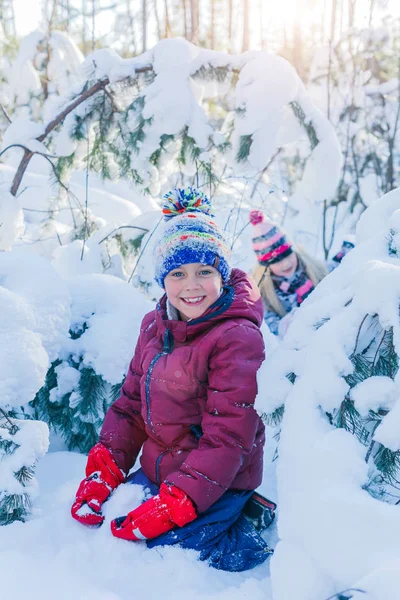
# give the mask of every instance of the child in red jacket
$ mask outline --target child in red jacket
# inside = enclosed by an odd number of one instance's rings
[[[98,443],[89,453],[85,479],[80,485],[72,510],[72,517],[86,525],[99,525],[105,520],[100,509],[113,490],[124,481],[141,449],[140,468],[128,477],[128,482],[141,484],[152,497],[125,516],[112,520],[111,529],[114,536],[131,541],[145,540],[148,546],[177,544],[200,551],[200,558],[216,568],[238,571],[250,568],[264,561],[272,551],[242,513],[254,491],[261,483],[265,427],[253,407],[257,391],[256,373],[264,358],[264,347],[260,327],[263,317],[263,304],[256,286],[244,272],[230,268],[228,247],[221,230],[210,215],[210,202],[200,191],[188,188],[170,191],[165,197],[164,212],[167,224],[154,252],[156,280],[165,291],[155,310],[144,317],[135,353],[119,397],[107,412]]]

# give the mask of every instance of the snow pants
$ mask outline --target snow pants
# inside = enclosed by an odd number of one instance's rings
[[[209,565],[217,569],[236,572],[250,569],[264,562],[273,552],[250,522],[242,514],[243,507],[254,491],[227,490],[221,498],[195,520],[180,528],[176,528],[156,538],[146,542],[148,547],[176,545],[186,549],[193,549],[200,552],[199,558],[203,561],[207,561]],[[138,484],[143,486],[146,495],[145,499],[157,494],[159,489],[157,485],[149,480],[140,468],[128,477],[127,483]]]

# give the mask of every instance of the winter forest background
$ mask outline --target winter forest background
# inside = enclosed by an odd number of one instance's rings
[[[35,600],[66,599],[126,600],[135,596],[206,599],[299,600],[400,600],[400,376],[398,372],[400,348],[400,8],[395,0],[281,0],[273,5],[265,0],[147,0],[0,0],[0,525],[0,600]],[[169,548],[158,552],[111,538],[106,525],[92,532],[70,521],[69,508],[84,470],[85,455],[96,440],[106,410],[117,396],[133,351],[140,322],[162,292],[153,281],[151,254],[160,227],[160,198],[172,186],[196,185],[208,194],[231,244],[234,265],[250,272],[254,264],[248,213],[258,207],[286,228],[293,239],[322,260],[332,258],[346,238],[357,245],[302,305],[282,342],[264,330],[268,358],[260,371],[257,407],[269,428],[262,492],[279,503],[278,523],[265,537],[277,549],[269,564],[244,574],[217,573],[196,560],[195,552]],[[121,486],[106,505],[108,521],[141,501],[134,491]],[[24,577],[10,577],[17,569]]]

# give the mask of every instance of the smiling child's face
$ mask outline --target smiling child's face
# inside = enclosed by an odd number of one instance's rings
[[[218,298],[221,290],[222,285],[221,276],[218,270],[213,267],[199,263],[189,263],[173,270],[168,273],[164,280],[165,289],[168,299],[171,303],[180,313],[182,320],[186,321],[200,317]]]

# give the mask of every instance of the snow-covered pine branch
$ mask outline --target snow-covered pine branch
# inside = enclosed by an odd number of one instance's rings
[[[205,186],[213,194],[221,180],[232,172],[237,176],[244,174],[257,178],[280,147],[303,136],[309,139],[311,153],[292,206],[295,212],[302,201],[312,203],[333,199],[340,171],[341,155],[333,127],[311,101],[295,70],[283,58],[262,52],[250,52],[237,56],[199,48],[183,40],[163,40],[150,51],[136,58],[122,59],[112,50],[98,50],[88,57],[83,66],[83,83],[72,87],[40,134],[24,143],[18,138],[26,148],[11,186],[11,194],[17,194],[27,167],[35,152],[32,143],[46,144],[48,153],[59,156],[56,167],[58,176],[62,181],[71,169],[86,166],[112,181],[120,177],[129,180],[141,190],[157,195],[176,173],[194,177],[196,185]],[[13,142],[12,128],[7,138],[9,144]],[[10,126],[18,131],[18,121]]]

